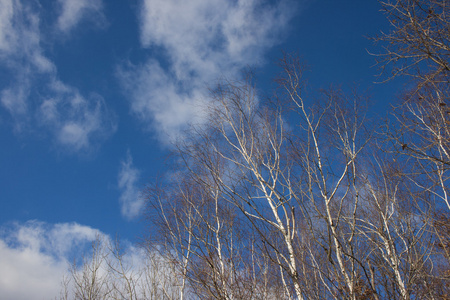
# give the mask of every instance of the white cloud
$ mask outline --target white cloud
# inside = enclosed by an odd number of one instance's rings
[[[185,125],[189,123],[194,123],[200,120],[201,113],[198,109],[201,105],[204,98],[204,90],[200,87],[194,87],[198,82],[193,81],[189,90],[186,90],[179,86],[177,86],[177,82],[163,69],[157,61],[149,59],[146,65],[139,67],[130,65],[123,67],[119,72],[119,76],[128,96],[132,99],[131,104],[131,111],[142,120],[146,120],[153,126],[157,128],[159,136],[163,142],[170,142],[179,137]]]
[[[40,46],[41,38],[39,30],[39,17],[38,8],[30,3],[24,4],[19,0],[0,0],[0,59],[5,63],[11,67],[22,68],[21,74],[28,74],[32,70],[36,72],[51,72],[54,68],[53,63],[43,55],[42,50]]]
[[[29,93],[29,88],[25,83],[23,85],[5,89],[1,92],[0,101],[4,108],[8,110],[11,115],[16,116],[20,116],[26,114],[28,110],[27,98]]]
[[[113,132],[116,128],[113,115],[108,110],[102,97],[94,94],[87,98],[84,97],[74,88],[64,85],[60,82],[55,82],[51,88],[51,98],[43,100],[38,111],[37,118],[40,123],[50,128],[54,135],[57,143],[69,150],[75,152],[88,149],[97,143],[101,142]]]
[[[42,129],[51,134],[56,144],[71,152],[89,151],[108,137],[115,131],[116,127],[114,115],[109,112],[102,97],[92,93],[88,96],[82,95],[76,88],[62,82],[58,77],[56,65],[45,54],[45,50],[41,47],[43,36],[40,30],[40,6],[25,1],[15,0],[0,0],[0,9],[4,7],[5,11],[0,10],[0,27],[0,62],[14,79],[9,87],[4,88],[0,93],[0,104],[12,117],[16,131],[21,131],[25,128]],[[68,30],[79,22],[85,11],[99,11],[102,6],[101,1],[65,1],[61,3],[63,10],[60,19],[65,25],[64,30]]]
[[[0,263],[2,267],[0,273],[0,292],[5,299],[51,299],[58,295],[60,288],[59,283],[66,269],[65,262],[55,260],[51,257],[47,255],[35,252],[28,248],[20,249],[9,248],[4,242],[0,240]]]
[[[121,162],[121,167],[118,176],[118,187],[121,191],[120,199],[121,205],[121,211],[122,215],[128,219],[131,219],[139,215],[144,205],[144,200],[141,195],[140,191],[137,185],[139,180],[140,173],[138,169],[134,167],[131,155],[128,150],[126,160]]]
[[[68,223],[50,224],[38,221],[29,221],[25,223],[15,223],[0,227],[0,294],[2,299],[12,299],[16,300],[29,299],[57,299],[63,290],[63,282],[67,283],[68,299],[75,299],[75,293],[77,286],[74,282],[78,279],[81,284],[91,284],[84,279],[91,278],[94,265],[95,267],[97,284],[114,294],[110,298],[119,298],[126,294],[126,283],[132,282],[139,298],[147,299],[146,293],[150,292],[157,298],[163,298],[167,291],[176,298],[180,284],[173,263],[173,258],[161,256],[159,251],[149,251],[124,241],[117,244],[107,235],[96,229],[75,223]],[[115,254],[120,250],[120,258]],[[72,267],[75,260],[76,266]]]
[[[277,42],[277,34],[284,29],[291,16],[293,7],[288,7],[288,1],[280,1],[275,5],[264,5],[258,0],[241,0],[237,1],[219,0],[195,0],[191,1],[169,0],[144,0],[141,16],[141,41],[144,47],[155,45],[162,46],[168,51],[178,78],[188,75],[192,72],[207,76],[212,75],[216,77],[224,68],[227,72],[234,67],[240,68],[244,66],[260,63],[266,50]]]
[[[67,273],[71,260],[71,255],[76,254],[80,255],[79,251],[84,249],[99,236],[104,235],[96,229],[74,223],[65,223],[53,225],[35,221],[30,221],[24,224],[14,224],[8,228],[0,228],[0,293],[3,299],[54,299],[60,292],[63,275]]]
[[[15,36],[13,35],[12,24],[13,15],[14,9],[13,10],[14,0],[0,0],[0,51],[9,52],[11,47],[14,42]]]
[[[61,13],[57,21],[57,26],[60,31],[67,33],[72,29],[77,26],[80,21],[85,18],[88,18],[93,21],[102,23],[104,21],[104,17],[102,12],[103,8],[102,0],[58,0],[61,7]]]
[[[172,140],[179,135],[186,124],[191,121],[201,121],[201,113],[198,106],[206,98],[207,92],[206,86],[221,77],[236,77],[244,67],[259,65],[264,61],[264,53],[278,42],[280,35],[290,19],[294,9],[289,1],[278,1],[274,4],[264,4],[257,0],[240,0],[236,1],[220,0],[195,0],[191,1],[171,0],[143,0],[140,18],[142,46],[148,48],[155,46],[162,48],[167,58],[168,68],[163,68],[153,58],[143,65],[122,67],[119,71],[119,77],[131,101],[131,111],[143,121],[152,125],[162,141]]]

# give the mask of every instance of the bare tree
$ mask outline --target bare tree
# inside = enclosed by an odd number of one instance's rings
[[[448,241],[447,210],[442,210],[441,191],[447,184],[436,185],[436,175],[428,171],[427,166],[406,166],[403,162],[411,160],[441,165],[445,163],[411,150],[405,160],[388,151],[379,151],[380,136],[375,133],[375,126],[366,117],[366,98],[353,91],[347,94],[337,89],[323,90],[313,102],[303,93],[303,66],[295,57],[287,56],[279,62],[283,72],[277,79],[279,88],[271,98],[260,98],[250,77],[247,81],[223,81],[211,91],[211,102],[203,109],[208,122],[190,128],[186,133],[187,138],[177,144],[172,156],[170,171],[160,182],[147,189],[148,217],[153,226],[138,268],[131,263],[119,244],[110,245],[106,251],[94,251],[95,256],[72,274],[80,292],[99,291],[99,296],[115,299],[419,299],[439,299],[448,294]],[[409,148],[420,146],[411,142]],[[411,172],[419,169],[427,172]]]
[[[112,242],[105,237],[98,237],[92,244],[91,256],[84,256],[80,264],[74,263],[70,270],[70,274],[64,277],[60,299],[81,299],[85,300],[104,299],[128,299],[132,300],[143,299],[179,299],[178,281],[180,277],[176,275],[174,266],[167,257],[161,256],[158,252],[135,248],[129,249],[126,253],[118,241]]]
[[[410,170],[398,162],[393,154],[380,152],[378,137],[374,133],[374,127],[365,116],[366,98],[353,91],[348,96],[340,90],[332,89],[321,92],[320,97],[313,102],[303,95],[302,65],[296,58],[287,56],[279,63],[284,73],[276,80],[280,87],[273,98],[265,99],[258,97],[252,81],[222,81],[212,92],[211,103],[204,109],[209,121],[201,126],[192,126],[187,139],[178,144],[173,159],[172,171],[165,186],[149,189],[150,212],[160,231],[158,242],[167,253],[171,253],[188,290],[201,299],[402,299],[419,298],[436,299],[445,294],[447,279],[436,270],[446,270],[446,264],[439,262],[448,244],[442,243],[446,230],[437,227],[430,194],[418,185],[418,178],[411,180]],[[424,183],[431,178],[424,176]]]
[[[419,87],[424,84],[447,81],[450,68],[449,60],[450,56],[450,22],[449,18],[450,6],[448,2],[444,0],[390,0],[388,1],[380,1],[392,29],[388,33],[384,33],[374,40],[381,41],[385,52],[378,55],[383,70],[390,73],[390,78],[402,75],[406,75],[418,79],[419,83]]]
[[[384,45],[385,52],[380,55],[382,66],[387,73],[386,67],[391,66],[393,76],[406,76],[413,79],[410,85],[410,89],[405,93],[399,106],[395,108],[393,114],[396,122],[390,124],[388,130],[389,140],[393,142],[393,150],[399,154],[397,160],[402,160],[405,167],[403,171],[405,177],[415,185],[417,193],[423,193],[422,199],[427,200],[422,203],[420,207],[431,207],[436,211],[432,214],[438,218],[431,223],[436,225],[441,224],[439,220],[447,218],[450,212],[449,189],[448,185],[450,161],[450,141],[449,137],[450,119],[449,101],[450,29],[449,17],[450,7],[449,2],[442,0],[398,0],[394,1],[380,1],[384,8],[392,29],[389,33],[383,34],[377,39]],[[433,231],[437,233],[442,232],[439,226]]]
[[[71,269],[71,277],[73,284],[73,299],[94,300],[109,299],[112,290],[110,287],[111,280],[107,270],[105,245],[100,237],[97,237],[95,241],[92,244],[92,257],[83,257],[81,268],[79,270],[76,263],[74,263]]]
[[[370,137],[364,129],[364,115],[360,113],[363,99],[355,94],[347,97],[338,91],[327,91],[322,94],[321,103],[308,105],[302,94],[302,66],[294,57],[287,57],[280,62],[284,75],[278,79],[280,90],[275,99],[265,102],[258,98],[251,81],[241,82],[224,81],[212,91],[212,102],[206,109],[209,116],[207,125],[193,127],[189,139],[178,147],[176,156],[180,164],[176,174],[176,189],[166,188],[163,196],[149,197],[154,207],[159,208],[159,220],[163,220],[164,235],[185,263],[183,272],[196,290],[201,289],[192,282],[199,283],[213,293],[201,297],[215,297],[222,299],[260,297],[247,291],[239,296],[228,292],[227,284],[238,281],[231,276],[223,279],[230,266],[233,274],[244,274],[246,269],[255,272],[254,262],[249,268],[248,258],[274,266],[277,271],[274,277],[282,288],[283,298],[312,298],[321,299],[330,297],[356,299],[368,289],[373,294],[377,291],[363,274],[367,266],[356,258],[359,254],[355,213],[359,205],[359,192],[357,159]],[[252,290],[262,286],[268,291],[267,280],[246,286]],[[207,280],[201,276],[205,267],[209,267],[209,276],[223,280]],[[200,272],[189,267],[190,261],[201,267]],[[294,126],[287,126],[288,119],[295,120]],[[266,292],[264,300],[271,295]]]
[[[450,37],[449,2],[442,0],[397,0],[393,1],[380,1],[391,25],[392,30],[388,33],[383,34],[376,39],[381,42],[386,52],[379,55],[382,68],[386,73],[392,72],[388,78],[405,75],[413,79],[412,88],[404,95],[401,105],[395,109],[394,115],[400,126],[391,125],[389,134],[398,152],[405,154],[414,159],[407,164],[415,167],[411,174],[421,173],[428,178],[414,179],[418,185],[426,184],[422,188],[427,189],[450,210],[450,205],[448,197],[448,169],[450,165],[449,140],[449,132],[450,112],[448,107],[449,91]]]
[[[258,246],[252,233],[246,230],[236,212],[237,208],[226,200],[211,176],[211,171],[219,172],[220,160],[212,159],[209,155],[206,145],[201,146],[189,144],[179,148],[180,157],[189,171],[178,170],[177,174],[171,176],[176,183],[169,186],[148,188],[148,198],[154,213],[155,208],[159,215],[149,215],[152,220],[157,222],[159,234],[153,242],[157,245],[163,245],[161,251],[171,255],[177,266],[178,272],[184,277],[181,289],[204,299],[268,299],[270,295],[274,295],[274,281],[270,280],[269,263],[267,259],[263,259],[257,254]],[[190,157],[195,154],[196,159],[201,159],[204,164],[200,165]],[[185,297],[183,292],[180,297]]]

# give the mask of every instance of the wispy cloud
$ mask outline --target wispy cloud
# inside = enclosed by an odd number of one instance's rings
[[[294,10],[292,1],[277,1],[274,5],[255,0],[238,1],[218,0],[199,0],[189,1],[167,0],[144,0],[140,11],[141,43],[144,48],[163,49],[166,67],[152,57],[145,64],[134,66],[129,64],[121,67],[118,72],[119,78],[130,97],[132,112],[156,131],[163,142],[178,137],[186,124],[191,121],[201,121],[202,117],[198,107],[205,99],[207,92],[207,85],[220,77],[236,77],[242,68],[263,64],[266,51],[280,41],[280,37],[291,17]]]
[[[54,70],[54,66],[52,62],[44,56],[42,48],[40,47],[41,37],[39,29],[40,22],[39,13],[39,6],[32,2],[23,3],[19,0],[0,0],[0,7],[2,12],[0,12],[0,54],[1,62],[12,68],[16,68],[23,67],[21,74],[29,74],[29,72],[49,72]]]
[[[96,229],[75,223],[50,224],[37,221],[31,221],[24,223],[14,223],[0,228],[0,294],[3,299],[27,300],[32,299],[59,299],[59,295],[67,287],[68,299],[76,299],[74,291],[81,287],[76,285],[73,275],[80,280],[82,285],[92,283],[85,278],[92,279],[92,272],[96,272],[97,283],[117,297],[123,296],[127,287],[124,280],[131,280],[135,293],[146,299],[145,293],[150,292],[155,295],[164,295],[168,292],[174,295],[178,294],[179,279],[172,265],[174,260],[169,257],[163,257],[159,251],[149,251],[125,241],[113,241],[111,237]],[[63,281],[69,285],[64,288]],[[120,250],[120,256],[116,256],[118,250]],[[97,269],[92,269],[93,263]],[[123,278],[124,274],[128,279]],[[116,273],[122,271],[126,273]]]
[[[11,48],[14,43],[15,37],[12,33],[14,9],[14,0],[0,0],[0,52],[10,52]]]
[[[16,131],[22,133],[28,129],[42,129],[52,134],[54,142],[73,152],[88,151],[113,133],[116,127],[114,115],[109,112],[101,96],[93,94],[86,96],[79,92],[76,88],[64,83],[58,78],[57,69],[53,61],[45,55],[45,50],[41,47],[43,36],[40,30],[40,6],[32,2],[16,0],[0,0],[0,14],[4,18],[0,18],[0,66],[14,78],[8,86],[4,86],[0,93],[0,104],[12,117]],[[71,26],[75,26],[87,9],[81,9],[89,4],[80,4],[80,7],[70,1],[61,2],[64,8],[60,19],[72,9],[74,5],[78,11],[72,18]],[[101,1],[92,1],[97,5],[92,4],[95,9],[101,9]]]
[[[12,86],[1,91],[0,98],[1,103],[6,110],[16,119],[20,119],[25,118],[28,112],[28,106],[27,99],[29,95],[29,86],[27,82],[24,82],[20,85]],[[16,125],[20,128],[20,124]]]
[[[101,232],[93,228],[75,223],[66,223],[51,225],[36,221],[31,221],[24,224],[15,223],[11,226],[0,228],[0,284],[0,293],[4,299],[53,299],[60,293],[62,276],[66,273],[70,265],[71,255],[82,253],[88,245],[99,236],[104,236]]]
[[[61,8],[61,13],[57,21],[57,26],[59,30],[65,33],[69,32],[71,29],[75,28],[82,19],[88,19],[100,25],[105,22],[105,18],[103,14],[103,5],[102,0],[58,0]]]
[[[82,96],[77,89],[66,85],[56,80],[49,85],[51,93],[48,98],[43,99],[36,115],[39,122],[51,130],[58,144],[66,148],[66,150],[75,152],[89,148],[102,141],[114,132],[116,128],[114,114],[108,110],[104,100],[99,94],[92,94],[87,98]]]
[[[179,137],[184,126],[190,122],[194,123],[201,120],[200,113],[198,109],[202,103],[204,95],[204,86],[194,87],[200,83],[192,79],[192,86],[186,89],[179,86],[177,81],[165,70],[160,65],[158,61],[149,59],[145,65],[137,66],[132,65],[122,66],[120,73],[120,78],[122,83],[131,102],[131,109],[134,115],[144,122],[148,129],[154,129],[158,131],[160,140],[164,142],[169,142]]]
[[[138,186],[138,183],[140,175],[140,171],[134,167],[131,154],[128,150],[127,155],[125,160],[121,162],[121,167],[118,176],[118,187],[121,192],[120,199],[121,207],[121,211],[122,215],[128,219],[136,218],[140,213],[144,205],[144,200],[141,196],[140,190]]]

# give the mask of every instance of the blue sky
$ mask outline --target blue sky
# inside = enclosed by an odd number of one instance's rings
[[[367,38],[389,29],[377,1],[345,0],[291,0],[269,1],[247,0],[129,0],[0,0],[0,295],[15,295],[15,299],[28,299],[29,295],[40,295],[46,299],[58,291],[61,273],[67,269],[68,245],[88,243],[99,233],[108,236],[118,235],[133,243],[147,227],[140,221],[144,202],[140,194],[145,185],[164,172],[164,159],[174,138],[183,138],[182,129],[190,122],[202,122],[202,114],[197,108],[207,101],[207,87],[221,77],[237,78],[243,68],[252,67],[257,75],[258,90],[270,93],[271,79],[278,71],[275,64],[284,51],[298,53],[309,67],[308,80],[312,89],[353,85],[370,94],[376,111],[383,112],[395,95],[395,83],[377,85],[375,58],[367,53],[381,51]],[[19,288],[28,282],[29,290]]]

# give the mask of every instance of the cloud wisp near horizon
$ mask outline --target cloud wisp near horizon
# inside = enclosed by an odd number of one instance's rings
[[[38,221],[29,221],[25,223],[14,223],[0,227],[0,283],[0,293],[4,299],[51,299],[60,294],[63,275],[67,274],[77,252],[85,252],[93,241],[100,236],[106,237],[105,234],[96,229],[75,223],[50,224]]]
[[[118,176],[118,188],[120,189],[121,193],[120,197],[121,211],[122,216],[129,220],[138,217],[144,207],[145,203],[140,190],[138,183],[140,179],[140,172],[133,164],[133,160],[130,151],[128,150],[125,160],[121,162],[121,165]]]
[[[114,275],[133,276],[137,289],[144,289],[145,285],[144,280],[148,280],[144,274],[153,276],[156,282],[162,282],[165,278],[158,278],[157,272],[151,268],[164,268],[164,258],[156,251],[148,253],[125,240],[119,242],[107,234],[91,227],[73,223],[66,223],[50,224],[34,220],[23,223],[13,223],[0,227],[0,291],[2,299],[26,300],[31,299],[56,299],[60,294],[64,298],[65,293],[71,299],[77,298],[74,293],[77,284],[88,284],[94,270],[88,268],[98,268],[95,272],[97,280],[120,281],[120,277],[114,277]],[[120,270],[119,266],[123,268],[124,274],[115,274],[114,272]],[[77,277],[78,282],[74,282],[72,275]],[[120,257],[116,255],[118,250],[120,250]],[[120,249],[114,249],[120,245]]]

